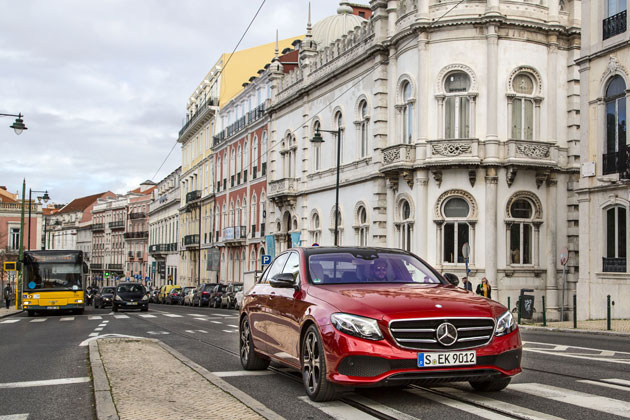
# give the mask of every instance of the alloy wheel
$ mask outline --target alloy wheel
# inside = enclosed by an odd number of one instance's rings
[[[305,348],[303,354],[303,373],[306,387],[308,387],[309,393],[314,393],[319,385],[321,373],[321,357],[318,338],[314,331],[308,331],[305,341]]]
[[[249,357],[250,347],[250,336],[251,334],[247,318],[243,318],[242,325],[240,337],[240,352],[241,358],[243,362],[247,363]]]

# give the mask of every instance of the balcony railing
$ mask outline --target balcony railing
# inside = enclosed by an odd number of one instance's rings
[[[192,124],[203,114],[205,113],[210,106],[218,106],[218,100],[215,98],[208,98],[205,103],[200,106],[192,116],[188,120],[184,125],[179,132],[180,139],[184,133],[188,128]]]
[[[147,217],[147,213],[145,212],[133,212],[135,213],[130,213],[129,218],[132,219],[142,219]]]
[[[92,224],[92,231],[101,231],[105,229],[105,224],[103,223],[94,223],[96,224]]]
[[[603,20],[603,39],[605,40],[609,38],[624,32],[627,30],[627,9],[621,12],[614,15]]]
[[[158,244],[150,245],[149,248],[149,253],[159,253],[173,251],[177,251],[177,243],[166,243],[164,244]]]
[[[297,178],[284,178],[274,181],[269,184],[269,197],[273,197],[285,195],[297,195]]]
[[[148,238],[148,231],[139,231],[135,232],[125,232],[124,234],[124,238],[129,239],[139,239]]]
[[[244,116],[240,118],[213,137],[213,142],[215,147],[228,138],[236,134],[241,131],[245,128],[250,124],[261,118],[265,115],[265,109],[264,104],[262,104],[253,110],[249,112]]]
[[[619,173],[621,179],[630,179],[630,145],[627,145],[619,151],[605,154],[603,156],[603,166],[602,170],[604,175]]]
[[[603,257],[603,272],[627,272],[626,258],[611,258]]]
[[[198,245],[199,243],[199,236],[198,234],[195,234],[191,235],[185,235],[184,238],[184,245],[187,246],[194,245]]]
[[[110,229],[117,229],[124,228],[125,226],[125,222],[123,221],[115,221],[113,222],[109,222],[108,225]]]
[[[246,226],[232,226],[234,227],[223,228],[223,237],[224,241],[240,241],[246,239]]]
[[[110,270],[122,270],[123,266],[122,264],[107,264],[107,269]]]
[[[94,270],[99,270],[103,269],[103,264],[101,263],[92,263],[90,266],[91,269]]]
[[[194,190],[196,191],[191,191],[186,194],[186,202],[187,204],[191,202],[195,201],[201,198],[201,190]]]

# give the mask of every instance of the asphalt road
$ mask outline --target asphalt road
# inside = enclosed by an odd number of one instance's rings
[[[513,380],[507,389],[499,393],[477,394],[466,383],[448,384],[432,388],[412,387],[404,390],[386,389],[363,389],[347,395],[343,402],[312,404],[305,395],[298,374],[276,365],[261,373],[252,374],[242,370],[238,357],[238,312],[233,310],[159,305],[151,305],[149,313],[127,312],[113,314],[109,309],[100,310],[88,309],[83,316],[66,315],[29,318],[24,314],[0,320],[0,420],[5,420],[4,416],[29,413],[28,419],[94,419],[91,383],[86,382],[33,386],[23,382],[89,377],[88,349],[84,344],[95,336],[114,334],[160,339],[204,367],[263,403],[287,419],[371,419],[375,418],[416,419],[492,419],[515,418],[546,419],[630,419],[630,337],[522,332],[525,348],[523,359],[524,372]],[[186,390],[182,388],[180,397],[185,398]],[[366,413],[366,406],[371,407],[371,414]],[[149,382],[146,386],[158,386]],[[21,417],[5,417],[13,420]]]

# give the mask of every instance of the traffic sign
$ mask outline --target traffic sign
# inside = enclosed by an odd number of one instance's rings
[[[4,270],[7,271],[17,271],[17,262],[11,262],[7,261],[5,262],[4,263]]]
[[[266,254],[263,254],[261,258],[262,258],[261,263],[263,265],[269,265],[271,262],[271,256]]]

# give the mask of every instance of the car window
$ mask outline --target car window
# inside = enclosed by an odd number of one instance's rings
[[[271,265],[267,270],[261,282],[262,283],[268,283],[270,278],[273,278],[276,274],[281,273],[287,260],[289,256],[289,253],[284,253],[277,257]]]
[[[294,276],[294,280],[297,284],[299,281],[299,266],[300,260],[298,252],[291,252],[289,257],[283,269],[283,273],[290,273]]]
[[[122,285],[118,286],[117,291],[119,293],[127,293],[125,292],[134,293],[144,293],[144,286],[136,284],[130,284],[128,285]]]
[[[101,294],[108,294],[106,293],[113,294],[115,292],[115,288],[111,287],[106,287],[102,289]]]

